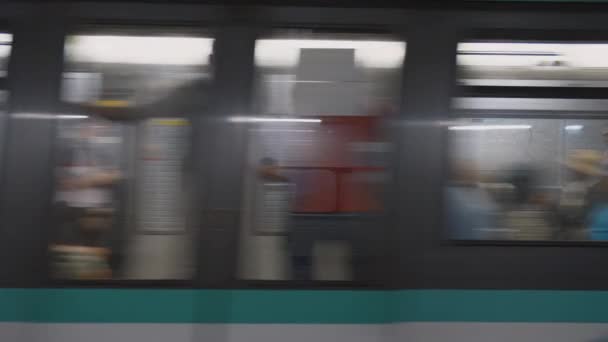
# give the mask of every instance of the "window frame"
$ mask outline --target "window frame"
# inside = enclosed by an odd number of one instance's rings
[[[387,37],[390,41],[403,42],[406,50],[398,72],[400,85],[398,98],[396,100],[396,110],[395,117],[388,120],[398,120],[403,112],[403,102],[405,97],[403,84],[405,79],[405,75],[408,46],[406,25],[400,24],[392,24],[379,25],[350,23],[346,24],[333,24],[317,23],[295,24],[290,21],[261,26],[255,39],[280,39],[291,30],[310,33],[311,37],[322,39],[323,35],[327,35],[330,40],[331,34],[344,35],[357,35],[375,37]],[[281,280],[264,280],[239,278],[236,272],[233,283],[233,288],[290,289],[375,289],[386,288],[389,284],[394,282],[393,271],[393,263],[389,260],[390,256],[389,247],[379,251],[387,254],[379,255],[381,261],[377,262],[382,266],[381,276],[373,281],[353,280],[338,281],[334,280],[295,280],[291,279]],[[394,194],[387,190],[383,194],[382,202],[385,208],[380,219],[385,227],[383,239],[388,247],[393,232],[397,225],[389,218],[394,216]],[[395,146],[389,153],[387,166],[390,182],[397,180],[399,163],[397,159],[396,148],[398,142],[392,133],[393,127],[387,127],[387,141]],[[254,89],[249,106],[252,113],[256,110],[256,101],[257,89],[260,81],[254,60]],[[240,256],[240,240],[234,252]],[[236,233],[240,234],[242,227],[241,222]],[[245,192],[244,185],[240,193],[244,196]],[[241,209],[241,221],[244,215]],[[305,33],[300,37],[305,38]],[[384,188],[390,188],[387,184]]]
[[[91,19],[81,18],[70,22],[65,33],[64,39],[70,36],[88,34],[98,35],[117,33],[136,36],[175,36],[208,37],[213,39],[213,53],[216,42],[216,37],[220,28],[208,22],[190,21],[167,21],[131,19]],[[200,247],[199,243],[191,243],[193,247],[192,260],[195,267],[190,277],[186,279],[133,279],[125,278],[84,280],[55,278],[50,274],[51,269],[50,265],[46,268],[49,272],[46,276],[47,285],[54,288],[95,288],[99,287],[120,288],[157,288],[186,289],[198,288],[204,271],[200,269],[198,256]],[[135,225],[136,208],[135,187],[135,182],[131,181],[125,187],[126,197],[124,205],[125,217],[119,218],[122,226],[121,234],[167,235],[163,232],[157,233],[138,230]],[[125,124],[124,133],[134,133],[139,137],[141,130],[139,126],[144,118],[128,118],[111,121]],[[187,220],[187,228],[177,234],[182,236],[188,231],[193,231],[192,238],[199,242],[195,229],[200,223],[198,219],[192,217]],[[59,92],[59,107],[66,112],[82,111],[80,104],[64,102]],[[198,118],[187,117],[192,121],[192,128],[187,139],[191,143],[198,140],[196,134],[200,134],[199,130],[194,127],[194,123],[198,122]],[[63,83],[63,75],[69,62],[64,57],[61,64],[60,76]],[[200,180],[195,183],[197,201],[200,201],[200,189],[203,185]],[[131,144],[135,148],[139,145],[134,136],[129,136],[125,144]],[[57,124],[53,130],[54,143],[53,150],[57,150],[56,141],[58,135]],[[54,182],[50,185],[51,195],[57,190]],[[51,243],[51,235],[48,233],[47,246]],[[54,159],[49,169],[55,170]],[[48,257],[44,262],[49,263]],[[65,42],[63,47],[65,52]],[[124,159],[121,164],[125,163]]]
[[[575,87],[534,87],[502,86],[465,86],[459,84],[458,71],[454,78],[454,89],[450,100],[449,120],[472,119],[555,119],[608,120],[608,87],[591,87],[587,88]],[[608,45],[608,31],[589,30],[539,29],[474,29],[469,31],[459,39],[458,43],[469,42],[488,42],[523,43],[527,42],[550,43],[603,43]],[[593,101],[597,100],[606,102],[606,109],[591,113],[582,111],[574,114],[548,110],[544,111],[503,109],[493,110],[455,108],[453,100],[463,98],[528,98],[583,100]],[[608,247],[608,241],[576,240],[505,240],[486,239],[480,240],[450,238],[445,212],[446,204],[445,197],[442,193],[440,204],[442,210],[440,224],[440,240],[442,245],[449,246],[527,246],[550,247]],[[444,190],[448,184],[448,170],[450,162],[451,149],[448,129],[444,128],[445,141],[442,158],[444,165],[441,186]],[[544,96],[550,93],[557,96]],[[458,68],[457,61],[454,68]]]

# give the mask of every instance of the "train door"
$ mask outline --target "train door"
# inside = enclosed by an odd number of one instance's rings
[[[387,156],[391,145],[383,125],[398,108],[401,70],[405,52],[405,43],[385,35],[334,34],[295,30],[274,33],[256,41],[255,54],[256,72],[255,115],[230,118],[235,125],[246,125],[248,133],[248,147],[245,183],[244,220],[241,228],[239,278],[251,280],[334,281],[355,281],[364,282],[379,278],[381,247],[385,235],[380,222],[384,214],[383,193],[390,177]]]
[[[211,75],[210,63],[213,39],[195,32],[165,30],[145,31],[121,28],[110,31],[91,30],[68,36],[66,40],[62,98],[71,112],[59,117],[55,174],[53,238],[51,242],[51,270],[54,278],[83,280],[132,279],[145,280],[190,279],[195,272],[194,242],[190,208],[194,189],[191,165],[191,120],[203,114],[208,104]]]

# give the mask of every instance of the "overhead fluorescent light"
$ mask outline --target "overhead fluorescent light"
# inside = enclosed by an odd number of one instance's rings
[[[205,65],[209,63],[209,56],[212,52],[213,44],[213,39],[197,37],[160,37],[138,36],[113,36],[91,35],[78,35],[68,37],[66,48],[67,60],[79,62],[108,63],[141,64],[176,65]]]
[[[277,132],[282,133],[286,132],[303,133],[312,133],[316,132],[316,130],[294,129],[265,129],[261,128],[263,129],[258,129],[255,131],[262,132]]]
[[[475,131],[494,130],[525,130],[533,128],[531,125],[459,125],[457,126],[451,126],[447,128],[450,130],[471,130]]]
[[[582,130],[584,126],[582,125],[568,125],[564,127],[565,130],[570,131],[578,131]]]
[[[269,117],[255,117],[239,116],[235,116],[228,119],[229,122],[275,122],[279,123],[283,122],[288,123],[321,123],[322,121],[321,119],[305,118],[285,118],[279,117],[275,118]]]
[[[87,115],[69,114],[60,114],[40,113],[14,113],[11,117],[22,119],[85,119],[89,117]]]
[[[608,44],[604,43],[559,44],[553,43],[503,43],[481,42],[458,43],[458,65],[467,66],[528,67],[537,66],[540,62],[554,61],[558,60],[567,63],[567,67],[603,68],[608,67]]]
[[[371,68],[396,68],[401,67],[405,54],[406,46],[405,42],[393,41],[351,40],[296,39],[260,39],[256,41],[255,56],[256,65],[267,67],[294,67],[298,65],[301,49],[354,49],[355,61],[358,65]]]
[[[56,118],[63,119],[86,119],[90,116],[86,115],[76,115],[66,114],[62,114],[60,115],[56,115]]]
[[[560,56],[557,52],[541,51],[521,51],[523,52],[515,51],[485,51],[463,50],[458,50],[458,55],[466,55],[495,56],[503,56],[507,55],[514,56],[546,56],[544,57],[550,56],[555,57]]]

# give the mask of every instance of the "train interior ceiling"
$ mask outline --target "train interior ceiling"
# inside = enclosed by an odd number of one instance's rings
[[[608,286],[608,276],[596,276],[597,268],[608,264],[604,247],[608,238],[608,51],[606,22],[594,8],[606,8],[606,4],[564,4],[577,10],[559,14],[557,5],[505,4],[463,2],[461,8],[412,7],[370,8],[259,5],[251,8],[195,3],[68,2],[53,6],[37,3],[0,5],[0,40],[1,228],[0,286],[87,286],[101,283],[116,286],[255,287],[422,288],[582,288]],[[570,257],[562,270],[552,265]],[[593,262],[594,267],[583,270],[575,266]],[[548,268],[555,272],[532,278]]]

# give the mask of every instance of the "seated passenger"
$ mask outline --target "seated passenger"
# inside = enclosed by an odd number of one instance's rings
[[[454,167],[451,180],[446,190],[446,209],[447,213],[446,218],[450,238],[465,240],[471,240],[484,239],[492,229],[496,229],[495,220],[495,213],[497,208],[493,200],[485,190],[479,187],[478,182],[478,177],[473,168],[464,163],[460,163]]]
[[[570,154],[564,164],[570,172],[570,176],[567,182],[562,188],[558,205],[558,209],[560,224],[562,231],[563,238],[570,240],[588,239],[588,233],[585,226],[586,222],[586,211],[588,207],[589,192],[592,187],[597,181],[597,166],[602,158],[599,152],[591,150],[577,150]]]
[[[554,224],[552,224],[552,213],[545,194],[539,191],[536,182],[536,172],[529,166],[524,165],[514,168],[511,172],[508,181],[514,186],[514,195],[509,209],[505,214],[505,225],[511,232],[508,238],[520,240],[533,240],[540,241],[553,239],[555,234]]]

